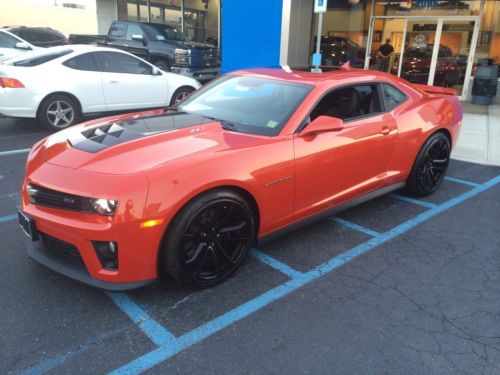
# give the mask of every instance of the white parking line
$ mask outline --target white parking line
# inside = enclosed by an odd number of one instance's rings
[[[27,153],[32,149],[28,148],[26,149],[22,149],[14,150],[4,151],[0,152],[0,156],[6,156],[20,154]]]

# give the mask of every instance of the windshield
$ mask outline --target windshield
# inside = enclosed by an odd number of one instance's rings
[[[273,136],[278,134],[288,119],[311,90],[313,86],[304,84],[288,82],[273,79],[231,75],[226,75],[196,92],[185,101],[179,105],[178,109],[188,113],[196,114],[222,122],[230,126],[231,130],[259,135],[266,135]]]
[[[186,39],[180,30],[170,25],[160,24],[150,24],[146,25],[149,32],[151,39],[159,41],[168,40],[185,41]]]

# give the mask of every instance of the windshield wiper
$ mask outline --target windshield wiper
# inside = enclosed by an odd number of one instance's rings
[[[235,124],[230,122],[212,117],[206,116],[202,116],[206,118],[220,123],[222,128],[225,130],[233,131],[238,132],[238,129]]]

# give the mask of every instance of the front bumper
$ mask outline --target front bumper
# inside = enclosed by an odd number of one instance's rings
[[[27,253],[32,259],[49,268],[63,275],[88,285],[94,287],[111,291],[122,291],[139,288],[154,283],[155,279],[136,282],[122,283],[109,282],[93,278],[89,273],[85,265],[81,259],[75,259],[63,254],[58,253],[49,248],[43,240],[34,242],[30,241],[27,247]]]
[[[171,71],[174,73],[190,77],[195,79],[199,81],[207,81],[212,79],[216,77],[220,74],[220,68],[192,68],[180,67],[172,66]]]

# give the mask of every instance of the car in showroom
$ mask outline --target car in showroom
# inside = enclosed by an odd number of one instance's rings
[[[50,130],[59,130],[78,123],[84,115],[99,113],[163,107],[170,106],[183,99],[200,86],[199,82],[191,78],[163,71],[149,63],[129,53],[111,48],[79,45],[55,47],[29,53],[4,61],[0,66],[0,114],[8,117],[37,118],[41,125]]]
[[[459,134],[462,116],[460,104],[452,89],[415,85],[386,73],[345,68],[326,73],[316,73],[274,69],[252,69],[226,74],[208,84],[174,107],[98,119],[66,129],[39,141],[29,153],[18,214],[21,227],[32,241],[27,241],[29,256],[48,267],[86,284],[110,290],[123,290],[146,285],[158,279],[200,288],[212,286],[228,278],[242,263],[253,245],[303,224],[331,215],[340,210],[403,187],[416,196],[429,195],[438,189],[444,179],[451,151]]]
[[[54,46],[67,44],[67,39],[63,34],[56,30],[50,28],[36,27],[26,27],[5,27],[0,29],[0,61],[20,55],[25,52]]]

